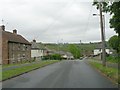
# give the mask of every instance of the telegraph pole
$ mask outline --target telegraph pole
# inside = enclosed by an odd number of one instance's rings
[[[101,2],[99,2],[99,6],[100,16],[100,20],[101,32],[102,44],[102,62],[103,66],[106,66],[106,56],[105,43],[105,34],[103,26],[103,20],[102,9],[101,4],[102,6]]]

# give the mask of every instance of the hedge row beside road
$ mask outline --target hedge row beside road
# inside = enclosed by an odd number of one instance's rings
[[[58,60],[47,60],[45,61],[39,62],[31,65],[29,66],[24,66],[20,68],[16,68],[11,70],[9,70],[2,72],[2,78],[0,78],[0,82],[2,80],[4,80],[17,76],[28,72],[34,70],[45,66],[51,64],[58,62],[60,61]]]

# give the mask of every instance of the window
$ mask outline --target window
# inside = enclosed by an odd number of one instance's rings
[[[23,51],[25,51],[25,46],[27,45],[23,44]]]
[[[21,45],[19,43],[18,45],[18,50],[20,50],[21,49]]]
[[[25,59],[25,54],[22,55],[23,59]]]
[[[13,42],[12,46],[12,50],[15,50],[15,46]]]

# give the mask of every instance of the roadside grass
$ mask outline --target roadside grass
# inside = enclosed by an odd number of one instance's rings
[[[108,77],[112,79],[115,83],[120,84],[120,78],[119,80],[120,75],[118,73],[118,69],[109,67],[103,67],[102,64],[95,62],[89,62],[91,65],[103,73]]]
[[[52,64],[60,61],[58,60],[45,60],[47,61],[43,61],[41,62],[35,63],[29,66],[24,66],[20,68],[14,68],[16,69],[9,70],[2,72],[2,78],[0,78],[0,82],[1,80],[5,80],[18,75],[31,71],[35,69],[37,69],[47,65]]]
[[[0,81],[2,77],[2,65],[0,65]]]
[[[17,66],[27,63],[31,63],[36,61],[31,60],[31,62],[29,61],[24,61],[17,63],[10,64],[2,65],[2,68],[5,68],[13,66]]]
[[[110,56],[108,57],[106,57],[106,61],[110,63],[120,63],[120,57],[116,57]],[[100,61],[100,59],[95,58],[91,58],[93,59],[91,60]]]

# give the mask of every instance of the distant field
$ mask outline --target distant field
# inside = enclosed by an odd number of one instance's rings
[[[97,44],[73,44],[76,45],[81,52],[83,54],[88,53],[92,53],[92,51],[96,48]],[[70,44],[46,44],[45,46],[51,50],[60,51],[62,51],[69,52],[69,48],[68,48]]]

